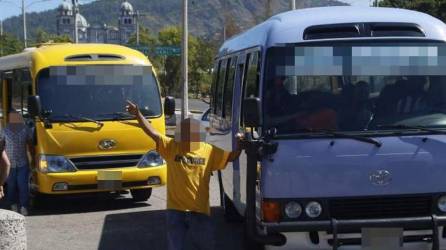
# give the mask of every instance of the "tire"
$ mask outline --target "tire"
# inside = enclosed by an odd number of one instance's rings
[[[258,243],[249,238],[247,232],[247,226],[248,225],[244,224],[243,242],[244,249],[247,250],[265,250],[265,245],[261,244]]]
[[[29,208],[32,210],[41,209],[50,206],[50,198],[42,194],[31,192],[29,195]]]
[[[226,221],[230,223],[241,223],[244,221],[244,217],[240,215],[233,203],[230,199],[225,193],[224,196],[224,216]]]
[[[148,188],[146,189],[136,189],[130,190],[132,197],[133,201],[136,202],[142,202],[147,201],[150,197],[152,193],[152,188]]]

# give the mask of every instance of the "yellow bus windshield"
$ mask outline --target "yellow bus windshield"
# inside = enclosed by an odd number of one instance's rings
[[[126,99],[130,100],[137,104],[145,116],[152,117],[156,117],[161,115],[161,109],[160,96],[157,83],[151,67],[147,66],[123,65],[84,65],[80,66],[60,66],[43,69],[38,75],[37,82],[37,93],[40,97],[43,109],[49,120],[54,121],[68,121],[81,120],[86,118],[97,120],[129,119],[133,117],[123,114]]]

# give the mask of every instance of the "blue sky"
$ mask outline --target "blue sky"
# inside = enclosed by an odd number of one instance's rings
[[[0,0],[0,19],[4,19],[8,17],[20,14],[20,8],[21,0]],[[28,8],[27,12],[32,12],[45,10],[55,8],[63,1],[61,0],[46,0],[46,2],[39,2],[40,0],[25,0],[26,3],[29,4],[37,1],[38,2],[33,4]],[[353,5],[364,6],[369,6],[370,0],[340,0],[342,1],[350,3]],[[79,2],[90,2],[94,0],[88,0],[82,1]]]

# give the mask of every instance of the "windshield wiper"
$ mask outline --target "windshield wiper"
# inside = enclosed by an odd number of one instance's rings
[[[446,134],[446,131],[437,129],[429,128],[422,126],[414,126],[403,124],[386,124],[382,125],[377,125],[378,128],[391,129],[412,129],[424,131],[436,134]]]
[[[113,112],[111,113],[106,113],[97,115],[100,116],[110,116],[126,119],[135,119],[135,116],[132,115],[128,113],[124,112]]]
[[[101,122],[93,119],[91,118],[81,116],[77,116],[69,114],[65,114],[61,115],[50,115],[54,117],[54,116],[58,117],[57,116],[69,118],[79,120],[90,122],[94,123],[100,128],[104,126],[104,123]]]
[[[330,135],[336,138],[343,138],[352,139],[363,142],[369,143],[374,145],[377,147],[381,147],[382,143],[379,141],[372,138],[367,137],[363,136],[347,134],[330,130],[322,129],[304,128],[300,129],[306,132],[321,133],[326,135]]]

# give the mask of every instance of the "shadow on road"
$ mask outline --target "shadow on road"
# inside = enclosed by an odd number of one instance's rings
[[[131,198],[112,194],[88,194],[90,195],[77,196],[47,197],[39,201],[39,204],[31,211],[30,216],[52,215],[85,213],[89,212],[110,211],[133,208],[144,207],[148,207],[151,205],[147,203],[135,203]]]
[[[98,249],[103,250],[113,249],[142,250],[162,250],[167,249],[166,237],[165,214],[165,210],[152,210],[152,211],[124,213],[107,215],[104,222],[100,241]],[[222,209],[218,208],[212,208],[212,219],[216,230],[216,250],[230,249],[237,250],[242,250],[242,228],[241,224],[229,224],[224,221]]]

